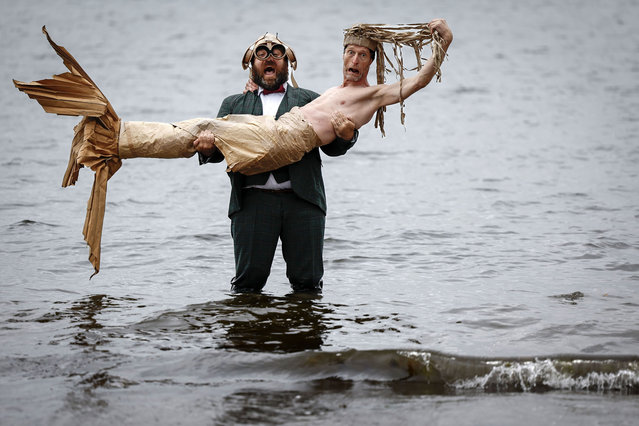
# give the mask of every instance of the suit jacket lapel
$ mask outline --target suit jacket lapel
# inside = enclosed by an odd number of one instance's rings
[[[249,102],[246,109],[243,113],[255,115],[263,115],[263,108],[261,100],[256,90],[255,92],[251,92],[252,94],[248,96]]]
[[[279,118],[283,114],[290,110],[289,105],[296,106],[298,103],[298,97],[299,99],[298,93],[296,89],[290,85],[288,85],[285,95],[280,104],[278,110],[276,114],[276,118]]]

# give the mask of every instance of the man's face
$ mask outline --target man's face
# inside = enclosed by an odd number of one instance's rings
[[[351,44],[345,48],[343,59],[343,70],[344,80],[347,81],[358,82],[362,80],[366,81],[368,72],[373,60],[369,49],[365,47]]]
[[[277,89],[279,86],[288,81],[288,63],[284,55],[285,51],[283,47],[277,45],[272,48],[272,54],[269,55],[268,48],[266,53],[258,56],[267,56],[264,60],[254,56],[252,60],[252,68],[251,77],[254,82],[263,88],[269,90]],[[266,46],[261,46],[256,49],[257,52],[266,48]],[[274,56],[279,57],[279,59],[275,59]]]

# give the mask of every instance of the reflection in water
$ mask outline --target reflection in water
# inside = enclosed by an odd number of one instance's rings
[[[113,304],[111,300],[104,294],[98,295],[91,295],[84,299],[75,302],[69,311],[72,315],[72,321],[80,330],[74,337],[74,343],[80,345],[95,346],[106,343],[93,332],[103,327],[96,318],[103,310]]]
[[[294,294],[283,297],[277,297],[260,294],[237,294],[228,299],[189,306],[183,310],[166,312],[152,319],[144,321],[133,326],[137,334],[143,334],[146,341],[157,339],[163,350],[173,350],[188,347],[210,348],[212,338],[214,347],[222,349],[232,349],[247,352],[287,353],[318,349],[322,346],[324,336],[329,330],[341,327],[340,325],[329,325],[330,315],[335,312],[332,308],[319,302],[320,295]],[[167,337],[171,340],[167,344]]]
[[[76,301],[67,309],[46,314],[36,320],[41,323],[46,323],[61,320],[69,320],[77,329],[72,336],[72,344],[94,347],[108,343],[103,333],[96,333],[104,327],[96,318],[108,310],[112,311],[121,307],[120,302],[134,301],[136,299],[116,299],[104,294],[96,294],[88,296]]]
[[[228,308],[227,315],[218,321],[226,330],[226,341],[221,344],[220,348],[235,349],[248,352],[295,352],[313,349],[320,349],[327,327],[324,316],[334,311],[317,303],[318,296],[300,295],[293,295],[283,298],[279,298],[257,294],[241,294],[220,303]]]

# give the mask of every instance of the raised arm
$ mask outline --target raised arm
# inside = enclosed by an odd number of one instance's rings
[[[407,98],[419,90],[427,86],[435,75],[438,69],[435,63],[435,56],[434,52],[421,69],[416,75],[406,78],[401,82],[382,86],[378,92],[379,98],[380,106],[395,104]],[[431,32],[438,33],[442,40],[442,46],[445,54],[453,39],[453,35],[447,23],[444,19],[435,19],[428,23]]]

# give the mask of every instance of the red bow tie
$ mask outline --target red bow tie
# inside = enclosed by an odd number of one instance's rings
[[[262,93],[265,95],[271,94],[274,93],[284,93],[285,91],[283,85],[280,85],[277,89],[271,90],[264,89]]]

